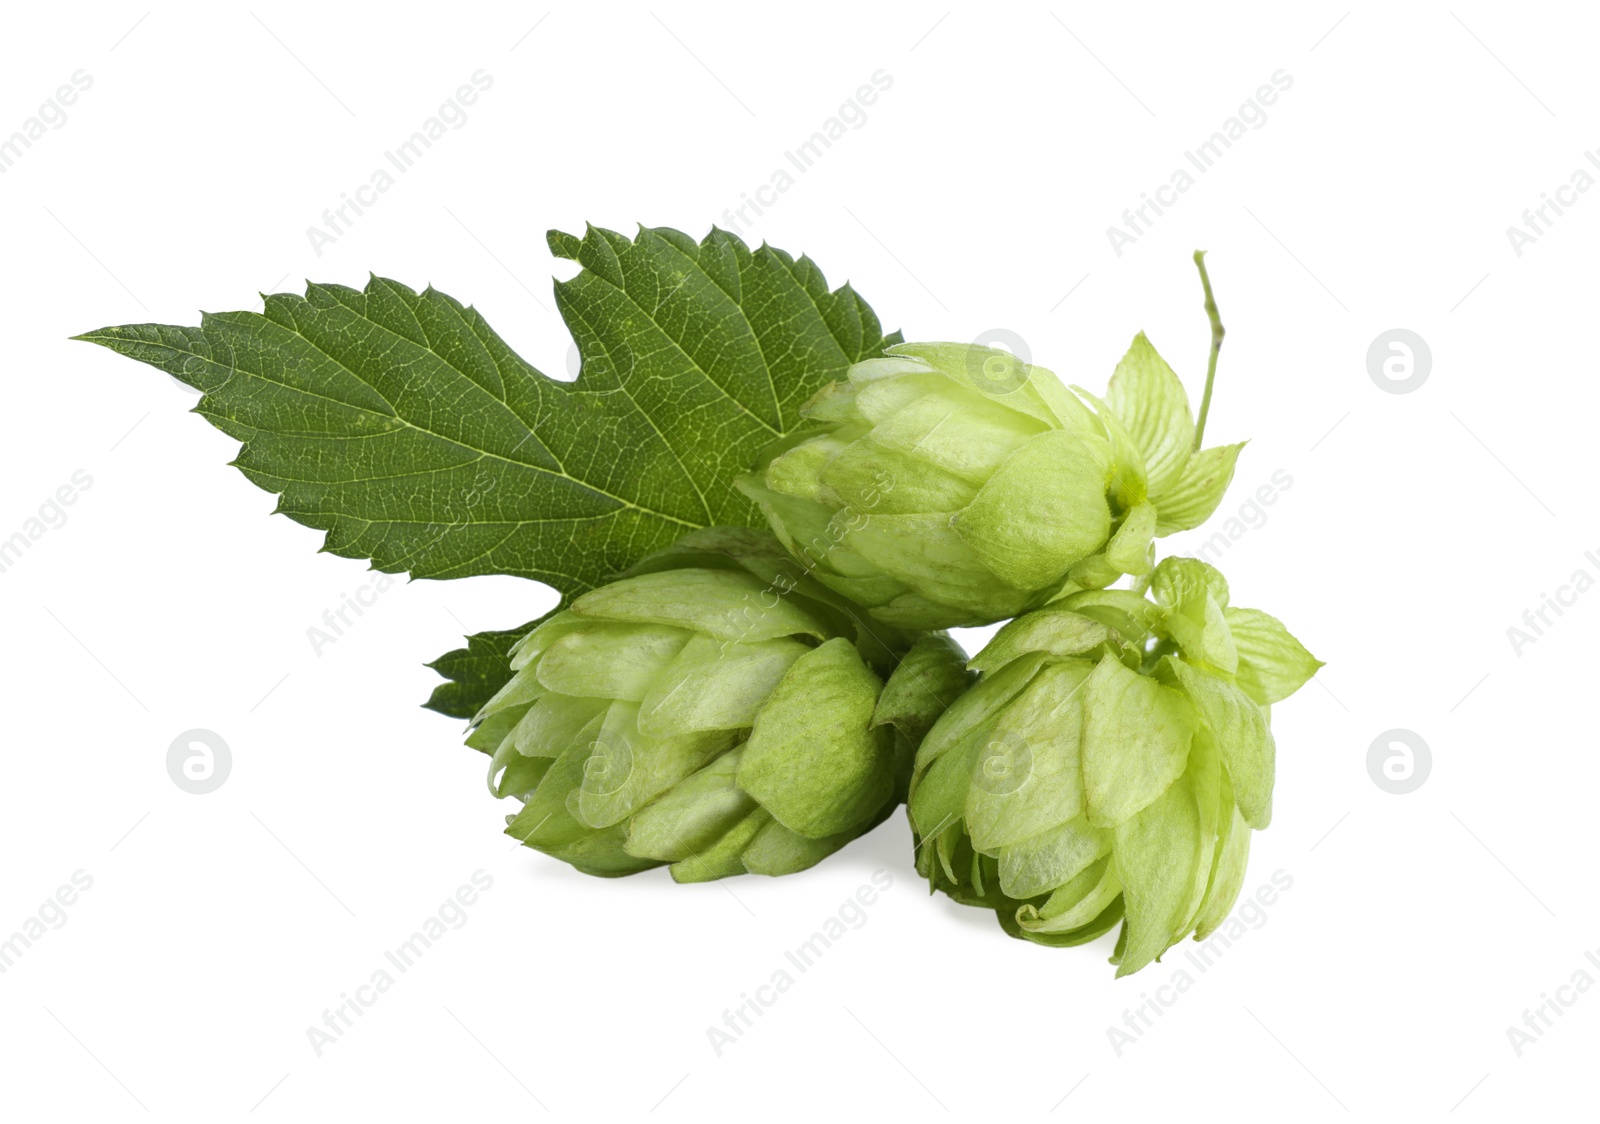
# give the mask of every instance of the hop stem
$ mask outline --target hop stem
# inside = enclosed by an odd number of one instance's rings
[[[1204,290],[1205,302],[1204,306],[1211,325],[1211,340],[1205,385],[1195,429],[1194,450],[1200,449],[1211,402],[1216,367],[1225,332],[1215,300],[1204,259],[1205,251],[1196,250],[1193,259],[1198,269]]]

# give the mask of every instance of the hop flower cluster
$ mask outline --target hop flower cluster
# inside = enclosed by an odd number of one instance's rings
[[[622,875],[665,864],[678,881],[796,872],[815,864],[908,803],[918,872],[956,901],[993,910],[1006,933],[1044,945],[1078,945],[1122,926],[1113,957],[1120,975],[1139,970],[1188,933],[1203,937],[1226,918],[1242,885],[1251,834],[1269,823],[1276,753],[1268,712],[1321,666],[1273,616],[1232,605],[1224,576],[1199,560],[1155,557],[1156,538],[1200,525],[1220,504],[1242,445],[1201,448],[1183,385],[1141,333],[1098,398],[1005,351],[946,343],[900,344],[857,364],[805,406],[806,430],[770,450],[735,484],[763,513],[773,533],[726,527],[697,532],[548,616],[512,648],[513,677],[477,716],[467,742],[490,756],[490,791],[523,803],[506,830],[517,839],[594,875]],[[970,661],[941,629],[1008,621]]]
[[[677,881],[703,881],[741,873],[784,874],[806,869],[886,818],[905,797],[915,748],[922,735],[966,686],[965,657],[945,634],[912,635],[866,622],[854,608],[805,575],[769,536],[731,527],[694,533],[620,579],[582,596],[535,627],[511,650],[513,677],[480,712],[468,743],[491,754],[489,784],[492,794],[524,801],[507,833],[588,873],[616,877],[667,863]]]
[[[1171,558],[1155,567],[1148,591],[1078,591],[1011,622],[970,662],[983,677],[955,702],[920,745],[908,808],[919,843],[918,871],[957,900],[994,909],[1007,933],[1046,945],[1078,945],[1123,924],[1114,957],[1121,975],[1140,969],[1190,932],[1202,939],[1226,918],[1242,886],[1251,833],[1270,821],[1275,755],[1267,708],[1299,687],[1320,666],[1274,617],[1232,605],[1223,575],[1202,561]]]

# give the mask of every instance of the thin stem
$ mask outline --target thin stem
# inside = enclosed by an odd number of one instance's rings
[[[1205,302],[1204,306],[1211,325],[1211,344],[1209,354],[1206,380],[1195,430],[1194,450],[1200,449],[1211,402],[1217,363],[1225,332],[1215,300],[1204,260],[1206,251],[1196,250],[1193,259],[1198,269],[1204,290]]]

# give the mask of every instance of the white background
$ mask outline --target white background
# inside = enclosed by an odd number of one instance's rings
[[[1589,1104],[1600,995],[1587,991],[1519,1058],[1506,1033],[1600,950],[1595,871],[1594,591],[1517,653],[1506,631],[1580,569],[1600,577],[1593,503],[1596,190],[1518,256],[1505,233],[1600,147],[1592,77],[1595,28],[1580,7],[1463,5],[912,6],[908,4],[508,6],[32,6],[9,17],[0,72],[0,135],[18,127],[80,68],[94,84],[0,179],[6,357],[0,539],[19,529],[80,468],[94,483],[1,579],[8,738],[0,812],[0,937],[82,869],[94,884],[0,980],[0,1110],[7,1119],[273,1120],[515,1118],[1014,1118],[1500,1120]],[[989,916],[925,895],[901,816],[803,876],[678,888],[661,872],[600,882],[510,843],[457,723],[418,708],[437,680],[423,665],[471,631],[522,623],[551,603],[548,589],[508,578],[395,585],[338,641],[315,652],[306,630],[375,575],[330,555],[231,467],[235,444],[188,411],[195,397],[162,374],[66,337],[110,323],[184,323],[314,279],[360,286],[369,271],[472,301],[527,360],[560,374],[569,340],[553,308],[545,230],[670,224],[701,237],[880,69],[894,80],[866,117],[744,233],[811,257],[911,338],[964,340],[1005,327],[1065,378],[1099,390],[1134,331],[1144,327],[1198,395],[1207,333],[1189,251],[1206,247],[1228,331],[1208,438],[1250,441],[1220,520],[1281,469],[1293,482],[1222,558],[1238,604],[1268,608],[1329,665],[1275,715],[1279,754],[1275,823],[1256,838],[1246,893],[1283,871],[1293,883],[1250,932],[1119,1055],[1107,1031],[1185,966],[1179,950],[1133,979],[1114,981],[1108,943],[1057,952],[1006,939]],[[305,232],[479,68],[494,85],[399,184],[319,257]],[[478,869],[494,884],[429,954],[319,1058],[306,1033]],[[854,929],[719,1058],[706,1034],[880,868],[895,881]],[[1294,82],[1253,129],[1119,257],[1106,234],[1279,69]],[[234,759],[223,788],[195,797],[168,779],[168,745],[192,727],[219,733]],[[1432,772],[1411,795],[1388,794],[1368,774],[1369,745],[1393,727],[1414,731],[1431,747]],[[1368,376],[1368,345],[1396,326],[1425,337],[1433,369],[1415,393],[1386,393]]]

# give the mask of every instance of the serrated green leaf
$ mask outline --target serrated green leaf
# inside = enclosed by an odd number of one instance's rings
[[[516,355],[475,310],[429,287],[421,293],[374,276],[364,290],[309,283],[305,296],[268,295],[263,313],[205,314],[199,328],[144,324],[102,329],[80,337],[157,367],[203,393],[196,411],[244,444],[235,463],[254,483],[281,496],[277,510],[326,534],[324,550],[371,560],[377,570],[437,578],[499,573],[538,578],[570,597],[581,594],[693,528],[724,524],[762,526],[760,514],[729,483],[763,447],[801,425],[800,405],[858,360],[876,356],[899,335],[885,336],[870,308],[846,285],[830,292],[815,264],[764,245],[755,251],[719,229],[698,242],[670,228],[642,229],[633,239],[591,226],[583,238],[552,232],[551,250],[584,266],[575,278],[555,284],[556,302],[578,345],[584,367],[574,384],[551,379]],[[438,705],[463,711],[482,685],[445,693]],[[482,676],[453,653],[447,666]]]
[[[470,720],[511,679],[510,651],[513,645],[541,622],[533,621],[517,629],[485,632],[468,637],[466,647],[450,651],[427,665],[448,681],[436,686],[425,707],[450,717]]]
[[[800,404],[858,358],[877,353],[885,342],[869,312],[847,287],[829,294],[812,264],[764,247],[753,254],[732,236],[715,231],[699,246],[674,231],[642,231],[635,240],[592,228],[583,240],[554,239],[556,252],[576,253],[585,271],[556,287],[557,300],[584,357],[584,373],[574,385],[548,379],[511,352],[475,311],[430,288],[421,294],[375,277],[364,291],[312,284],[305,297],[271,296],[264,313],[208,315],[199,330],[146,325],[102,330],[84,337],[158,366],[205,393],[198,410],[245,444],[238,464],[258,484],[283,494],[281,510],[329,533],[327,549],[423,577],[512,572],[548,581],[565,593],[580,592],[694,526],[759,522],[748,504],[725,485],[761,446],[798,425]]]

